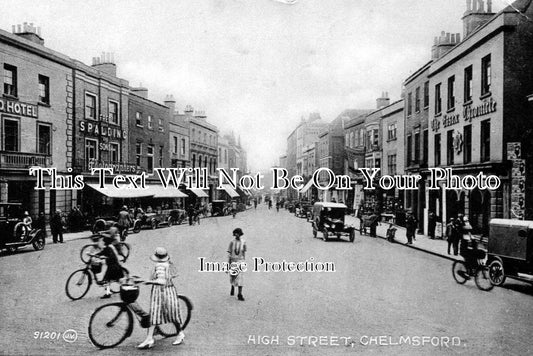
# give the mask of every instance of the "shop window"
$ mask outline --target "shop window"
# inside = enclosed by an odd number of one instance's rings
[[[87,138],[85,141],[85,156],[87,161],[93,160],[97,160],[97,153],[98,155],[97,146],[98,142],[96,140]]]
[[[154,168],[154,146],[152,145],[148,145],[147,148],[147,165],[148,173],[152,173]]]
[[[142,113],[140,112],[136,112],[136,126],[141,127],[143,127],[142,117]]]
[[[471,65],[464,69],[464,103],[469,102],[472,100],[473,94],[473,69],[472,65]]]
[[[119,124],[118,115],[118,103],[117,103],[113,101],[109,101],[108,106],[108,110],[109,122],[113,124]]]
[[[470,163],[472,159],[472,125],[468,125],[464,127],[464,135],[463,133],[464,146],[463,150],[464,152],[464,164]]]
[[[454,153],[453,140],[453,136],[454,130],[449,130],[447,133],[446,149],[447,153],[447,165],[453,165],[454,163]]]
[[[151,115],[148,115],[147,120],[147,126],[149,130],[153,129],[153,119]]]
[[[39,102],[43,104],[50,105],[49,78],[43,75],[39,75],[38,78],[38,82],[39,82],[38,86],[39,92]]]
[[[19,140],[19,120],[7,119],[7,117],[4,121],[4,128],[3,132],[4,132],[3,136],[4,148],[5,151],[19,151],[20,147]]]
[[[424,85],[424,108],[427,108],[429,105],[429,82],[425,82]]]
[[[420,112],[420,87],[417,87],[415,93],[415,112]]]
[[[448,95],[447,96],[447,109],[452,111],[455,107],[455,76],[451,76],[448,80],[447,91]]]
[[[4,64],[4,94],[7,95],[15,97],[17,96],[17,67],[8,64]]]
[[[441,87],[441,83],[440,83],[435,86],[435,114],[437,115],[441,113],[442,109]]]
[[[142,148],[142,143],[138,142],[136,144],[136,164],[139,168],[141,166]]]
[[[484,95],[490,93],[491,87],[491,56],[490,54],[482,58],[481,85],[482,89],[481,94]]]
[[[118,143],[110,143],[110,163],[116,163],[120,162],[119,153],[119,148],[120,148]]]
[[[164,146],[159,146],[159,167],[163,167],[163,162],[164,150]]]
[[[85,97],[85,118],[95,120],[96,118],[96,96],[92,94],[86,92]]]
[[[490,119],[481,122],[481,162],[485,162],[490,160]]]
[[[42,154],[51,155],[51,125],[47,124],[38,124],[37,127],[38,152],[38,153]]]

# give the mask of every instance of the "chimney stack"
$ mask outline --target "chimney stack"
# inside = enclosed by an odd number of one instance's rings
[[[114,77],[116,77],[116,65],[114,62],[114,54],[112,53],[106,52],[102,52],[100,57],[93,57],[92,66],[94,68],[102,72],[110,75]]]
[[[176,102],[173,96],[174,95],[167,95],[164,102],[165,106],[169,107],[170,114],[173,115],[174,115],[175,111],[175,106]]]
[[[27,22],[24,22],[22,26],[21,24],[16,25],[12,25],[12,33],[17,35],[39,45],[44,45],[44,40],[41,36],[41,32],[40,27],[34,27],[33,23],[28,24]]]
[[[382,92],[381,97],[380,97],[376,99],[377,109],[379,109],[388,106],[390,103],[390,99],[388,96],[388,92]]]
[[[453,47],[460,43],[460,33],[453,34],[442,31],[440,36],[434,38],[434,44],[431,51],[432,53],[432,59],[435,60],[441,57]]]
[[[485,11],[485,0],[466,0],[467,9],[462,18],[463,22],[463,34],[464,38],[465,38],[481,26],[491,19],[495,15],[492,11],[492,0],[487,0],[487,6]]]
[[[143,98],[148,99],[148,90],[147,88],[142,86],[142,83],[140,83],[139,87],[132,87],[131,86],[130,91]]]

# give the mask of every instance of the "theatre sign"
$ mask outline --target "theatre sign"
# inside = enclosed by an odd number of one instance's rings
[[[495,112],[496,112],[497,108],[497,102],[493,98],[489,98],[491,99],[484,101],[481,105],[474,106],[471,104],[465,106],[462,113],[462,118],[465,122],[469,122],[476,118]],[[432,127],[433,131],[439,131],[441,127],[444,128],[460,123],[461,119],[461,115],[453,113],[453,114],[442,115],[442,119],[436,118],[432,120]]]

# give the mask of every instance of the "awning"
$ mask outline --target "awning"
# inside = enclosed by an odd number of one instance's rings
[[[222,189],[232,198],[240,197],[239,196],[239,194],[230,186],[226,184],[222,184]]]
[[[299,191],[299,194],[303,194],[310,188],[313,183],[313,180],[309,180],[305,186]]]
[[[204,190],[196,188],[188,188],[188,190],[189,190],[193,193],[198,197],[201,198],[206,197],[207,199],[208,195]]]
[[[138,188],[140,189],[118,189],[114,187],[114,186],[110,184],[106,184],[105,188],[100,188],[98,184],[94,184],[88,183],[86,185],[97,191],[102,194],[107,196],[111,198],[133,198],[150,197],[155,194],[147,189]]]
[[[250,191],[249,189],[244,189],[243,187],[243,191],[249,196],[253,196],[253,195]]]
[[[154,194],[153,198],[184,198],[189,197],[184,193],[179,190],[172,185],[169,185],[166,189],[162,186],[158,185],[148,185],[146,190]]]

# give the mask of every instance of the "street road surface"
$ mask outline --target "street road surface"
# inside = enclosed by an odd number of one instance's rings
[[[103,289],[93,285],[87,296],[78,301],[69,301],[63,289],[70,273],[82,266],[78,252],[89,240],[73,240],[63,244],[48,244],[43,251],[33,251],[31,247],[17,253],[0,257],[1,323],[0,354],[63,355],[175,354],[188,355],[345,354],[362,353],[399,355],[434,354],[483,354],[520,355],[533,354],[533,287],[519,282],[507,281],[505,287],[486,292],[478,290],[472,280],[460,286],[452,278],[450,261],[380,239],[357,235],[354,243],[313,239],[311,225],[282,209],[279,213],[260,205],[257,209],[226,217],[204,219],[199,226],[183,225],[143,231],[128,237],[132,252],[126,266],[133,274],[149,278],[152,266],[149,257],[157,246],[166,246],[179,271],[178,291],[191,299],[194,305],[193,318],[186,330],[185,342],[179,346],[172,346],[173,339],[157,340],[153,350],[137,351],[136,346],[145,339],[145,331],[136,323],[133,335],[115,349],[100,351],[89,342],[87,331],[89,318],[94,309],[119,297],[102,300]],[[214,262],[227,262],[226,251],[235,227],[242,227],[248,247],[247,261],[251,263],[253,257],[261,257],[267,261],[303,262],[310,260],[335,263],[336,273],[278,273],[250,272],[245,273],[244,303],[229,295],[230,287],[227,273],[200,273],[200,256]],[[39,332],[62,332],[74,329],[78,336],[75,342],[41,339]],[[139,300],[144,309],[148,307],[150,288],[143,286]]]

